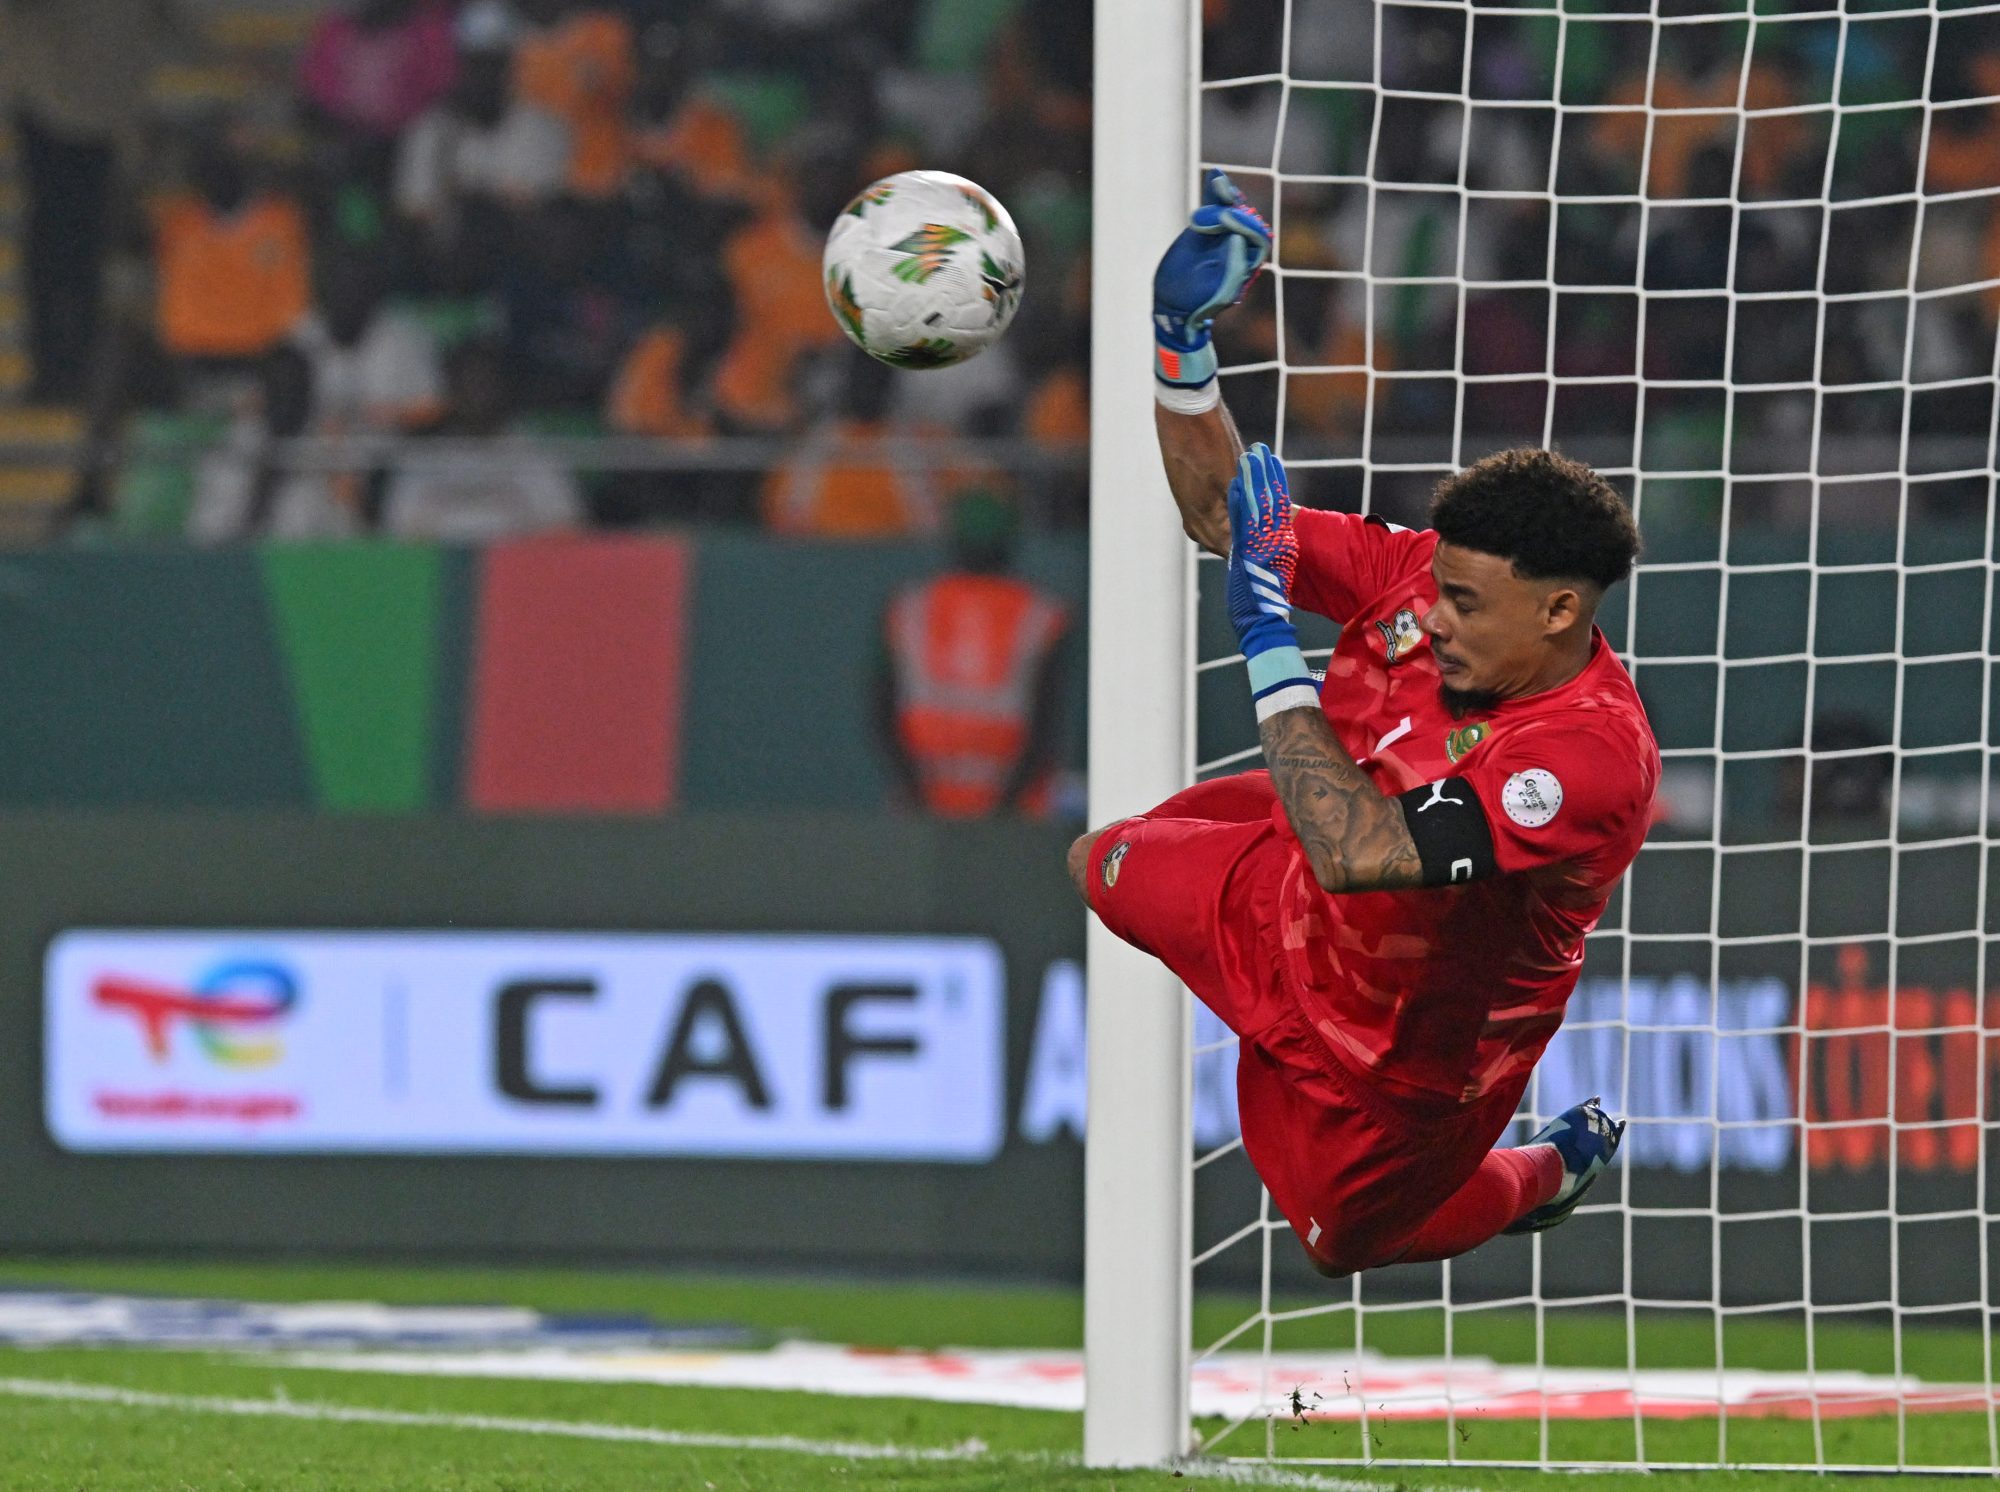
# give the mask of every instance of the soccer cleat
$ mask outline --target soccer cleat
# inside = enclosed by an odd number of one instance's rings
[[[1565,1111],[1527,1141],[1527,1145],[1550,1144],[1563,1160],[1564,1178],[1553,1199],[1530,1211],[1502,1231],[1508,1234],[1536,1233],[1556,1226],[1567,1219],[1595,1179],[1612,1164],[1627,1123],[1612,1119],[1602,1107],[1600,1098],[1594,1097]]]

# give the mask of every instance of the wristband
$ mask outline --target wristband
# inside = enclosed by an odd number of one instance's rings
[[[1300,650],[1295,644],[1269,647],[1246,657],[1253,696],[1261,697],[1282,686],[1295,685],[1310,688],[1312,684],[1311,675]]]
[[[1219,379],[1211,378],[1196,388],[1168,383],[1156,378],[1153,383],[1157,403],[1171,412],[1186,415],[1198,415],[1214,408],[1220,403]]]
[[[1315,689],[1305,683],[1285,686],[1255,701],[1256,718],[1260,725],[1271,716],[1286,711],[1303,708],[1318,709],[1320,697]]]
[[[1319,708],[1319,690],[1297,645],[1286,644],[1268,648],[1246,657],[1255,706],[1256,719],[1260,725],[1272,715],[1297,708]]]

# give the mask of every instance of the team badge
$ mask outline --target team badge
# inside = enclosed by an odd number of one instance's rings
[[[1546,769],[1532,768],[1511,775],[1502,789],[1502,802],[1504,810],[1510,819],[1526,828],[1538,828],[1546,825],[1556,816],[1563,802],[1563,789],[1558,779]]]
[[[1112,889],[1119,878],[1121,863],[1129,851],[1130,841],[1120,841],[1107,853],[1101,864],[1101,881],[1106,890]]]
[[[1490,731],[1489,722],[1471,722],[1450,732],[1446,740],[1446,750],[1449,761],[1455,764],[1487,737]]]
[[[1405,608],[1398,611],[1391,620],[1379,620],[1374,624],[1385,640],[1386,662],[1392,665],[1413,650],[1422,640],[1423,635],[1416,614],[1412,609]]]

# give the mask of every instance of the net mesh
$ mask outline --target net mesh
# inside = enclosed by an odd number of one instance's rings
[[[1247,438],[1273,442],[1302,502],[1418,523],[1435,480],[1497,448],[1542,443],[1590,461],[1628,495],[1648,542],[1646,563],[1600,619],[1644,694],[1666,765],[1654,834],[1589,944],[1584,975],[1514,1136],[1594,1092],[1632,1120],[1621,1162],[1562,1230],[1327,1286],[1311,1277],[1234,1141],[1228,1033],[1197,1011],[1193,1398],[1198,1441],[1209,1454],[1286,1460],[2000,1469],[1993,1400],[1993,1081],[2000,1064],[1989,985],[1996,311],[2000,295],[2000,6],[1444,3],[1439,0],[1234,0],[1203,6],[1199,156],[1228,169],[1274,225],[1275,265],[1219,330],[1226,394]],[[1204,777],[1256,764],[1258,753],[1213,561],[1198,568],[1196,768]]]

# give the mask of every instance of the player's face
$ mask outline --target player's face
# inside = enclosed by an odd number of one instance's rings
[[[1433,552],[1432,571],[1440,599],[1421,619],[1448,703],[1476,708],[1495,700],[1532,692],[1544,686],[1540,678],[1549,663],[1548,644],[1554,632],[1565,630],[1574,616],[1566,616],[1562,597],[1574,604],[1575,591],[1521,578],[1507,559],[1440,541]]]

